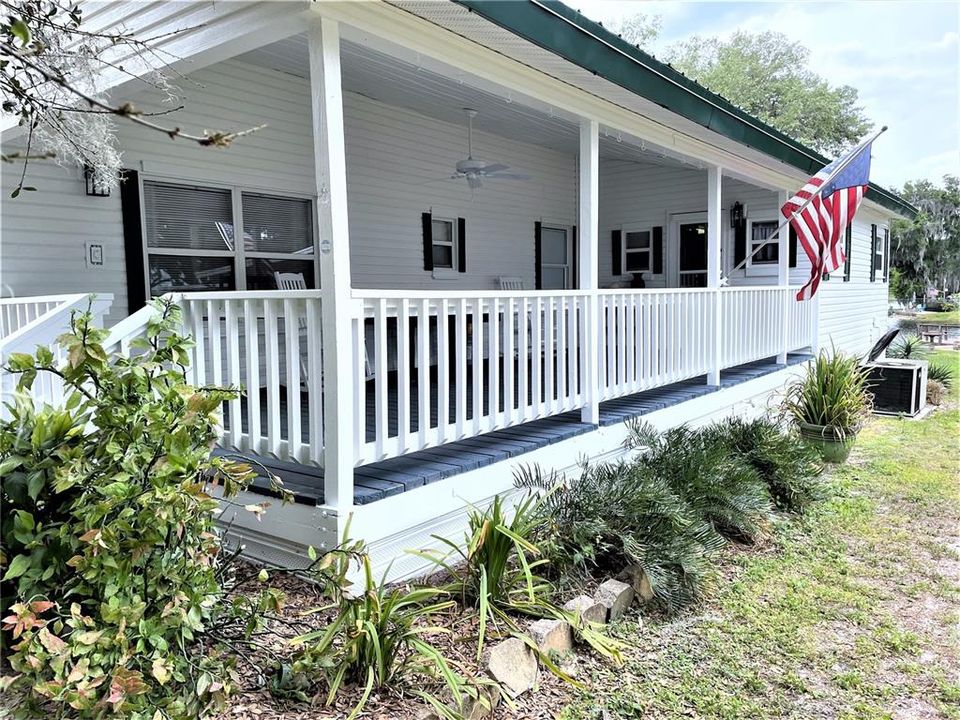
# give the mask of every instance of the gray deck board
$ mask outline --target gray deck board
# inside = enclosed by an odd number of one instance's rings
[[[357,467],[354,472],[354,502],[359,505],[373,502],[474,469],[495,463],[591,431],[595,426],[581,422],[579,410],[561,414],[497,430],[402,456]],[[722,372],[720,388],[707,386],[705,377],[694,378],[601,403],[600,426],[609,426],[727,388],[784,368],[771,358],[727,369]],[[298,502],[317,504],[323,503],[323,469],[283,462],[268,458],[255,458],[281,477]],[[395,380],[390,383],[390,431],[393,436],[397,430],[397,393]],[[369,391],[367,409],[367,440],[373,441],[374,409]],[[431,391],[431,424],[436,427],[437,411],[437,382],[433,376]],[[411,431],[416,430],[419,416],[416,393],[411,393]],[[286,435],[287,413],[285,393],[281,393],[282,435]],[[308,398],[302,393],[302,427],[307,428]],[[268,481],[261,477],[254,482],[255,491],[268,493]],[[787,365],[797,364],[809,358],[806,354],[790,354]],[[473,389],[468,377],[468,407],[472,407]],[[449,389],[452,404],[455,387]]]

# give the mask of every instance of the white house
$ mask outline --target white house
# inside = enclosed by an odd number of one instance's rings
[[[466,507],[510,488],[517,465],[537,463],[560,470],[620,452],[627,418],[641,416],[662,426],[757,410],[819,346],[864,352],[886,327],[888,221],[916,211],[898,196],[873,185],[847,237],[848,262],[809,303],[793,299],[810,266],[787,235],[753,253],[779,224],[778,207],[828,161],[554,0],[382,0],[355,2],[105,3],[90,7],[85,22],[163,36],[179,72],[179,111],[164,119],[183,128],[261,129],[223,150],[203,149],[128,123],[118,123],[125,175],[119,191],[91,196],[81,171],[33,161],[29,169],[36,191],[8,199],[20,172],[4,164],[1,249],[5,351],[45,340],[82,296],[35,298],[61,293],[99,293],[119,346],[143,329],[145,299],[172,292],[197,340],[193,373],[197,382],[244,385],[247,397],[226,406],[223,448],[256,456],[283,476],[298,502],[270,508],[262,524],[239,519],[235,529],[255,556],[288,560],[309,546],[330,547],[351,513],[353,534],[370,542],[380,563],[396,557],[395,576],[416,571],[417,562],[402,550],[427,543],[432,532],[458,536]],[[148,108],[165,108],[162,98],[131,79],[105,78],[114,96]],[[645,288],[630,287],[641,272]]]

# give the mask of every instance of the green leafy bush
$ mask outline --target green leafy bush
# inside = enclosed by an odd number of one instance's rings
[[[665,480],[669,485],[689,506],[689,512],[711,524],[719,534],[741,540],[752,541],[765,533],[772,510],[770,498],[765,485],[753,467],[739,455],[732,452],[726,438],[709,429],[693,429],[687,426],[679,426],[660,433],[648,423],[632,424],[628,445],[639,452],[637,461],[646,465],[649,470]]]
[[[823,468],[819,454],[793,432],[783,428],[772,419],[764,418],[748,421],[738,418],[731,418],[707,428],[717,442],[725,445],[735,454],[747,462],[764,482],[777,509],[790,512],[802,512],[811,502],[820,496],[818,477]]]
[[[0,491],[4,507],[0,529],[3,542],[2,579],[4,655],[14,673],[3,678],[4,689],[17,691],[24,700],[14,712],[20,717],[45,714],[60,717],[195,718],[219,703],[231,689],[231,663],[221,656],[211,628],[233,625],[242,639],[256,628],[257,619],[232,617],[234,612],[261,612],[280,603],[277,593],[253,604],[224,602],[229,570],[224,564],[213,515],[219,505],[206,488],[218,484],[228,497],[249,482],[250,467],[208,453],[218,433],[218,410],[233,391],[189,387],[184,378],[189,342],[178,334],[179,308],[165,302],[151,322],[134,358],[109,357],[102,345],[106,332],[93,326],[89,314],[73,318],[71,331],[59,339],[70,360],[62,367],[55,365],[51,351],[41,348],[34,357],[18,353],[8,358],[8,372],[20,373],[20,390],[29,388],[40,372],[61,375],[67,397],[63,407],[39,406],[21,391],[10,406],[11,418],[0,424]]]
[[[521,488],[559,488],[540,503],[542,519],[539,525],[540,547],[558,573],[584,577],[620,572],[627,566],[636,566],[647,578],[654,596],[670,611],[676,611],[701,599],[715,574],[710,557],[724,545],[724,539],[666,481],[643,462],[622,461],[582,467],[579,477],[556,486],[557,476],[543,473],[538,467],[525,469],[516,479]]]

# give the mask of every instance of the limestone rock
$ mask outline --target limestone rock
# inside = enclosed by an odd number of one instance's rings
[[[563,653],[572,649],[572,634],[570,625],[565,621],[557,619],[541,619],[532,623],[529,627],[529,634],[541,652],[546,653],[552,652]]]
[[[511,698],[515,698],[534,687],[538,677],[538,661],[532,650],[521,640],[517,638],[508,638],[487,650],[486,666],[488,674],[499,683],[504,690]]]
[[[589,596],[585,595],[579,595],[566,603],[563,607],[564,610],[580,617],[585,621],[601,624],[605,624],[607,620],[607,608],[601,603]]]
[[[636,565],[632,565],[624,571],[622,579],[630,583],[636,595],[644,602],[648,602],[653,599],[654,595],[649,579],[641,568]]]
[[[633,601],[635,593],[632,586],[614,579],[610,579],[599,585],[594,598],[608,610],[608,617],[611,622],[625,613]]]

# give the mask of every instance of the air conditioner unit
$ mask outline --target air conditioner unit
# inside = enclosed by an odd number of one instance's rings
[[[925,407],[928,363],[922,360],[879,358],[896,335],[897,331],[890,331],[874,347],[868,357],[865,367],[869,374],[869,388],[874,397],[874,412],[881,414],[915,416]]]

